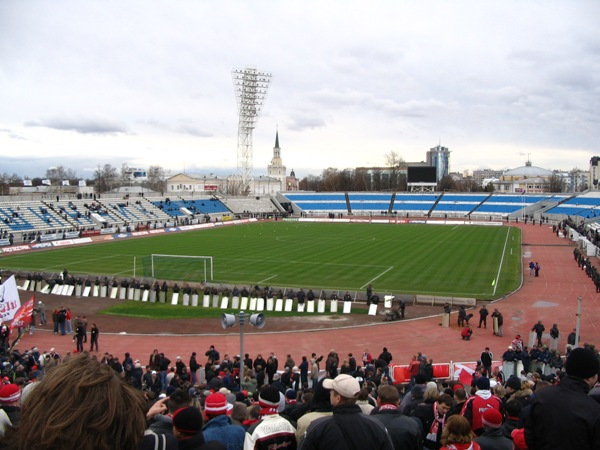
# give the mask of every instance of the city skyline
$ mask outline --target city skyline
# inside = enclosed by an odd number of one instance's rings
[[[406,161],[424,161],[428,150],[440,144],[451,151],[450,171],[515,168],[530,160],[534,166],[567,171],[575,167],[585,170],[596,150],[600,133],[595,105],[599,103],[600,34],[595,23],[600,4],[592,1],[565,2],[471,1],[452,2],[360,1],[305,2],[179,1],[168,3],[125,2],[25,1],[9,0],[0,4],[0,147],[2,171],[28,177],[43,176],[47,168],[60,165],[75,170],[79,178],[91,178],[98,165],[141,167],[158,165],[175,172],[236,173],[237,110],[230,70],[250,65],[274,74],[269,92],[254,134],[254,173],[265,173],[272,155],[275,133],[278,128],[284,165],[299,177],[319,174],[327,167],[385,166],[385,155],[393,150]]]

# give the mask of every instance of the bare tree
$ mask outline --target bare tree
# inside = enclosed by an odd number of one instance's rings
[[[358,169],[354,171],[354,191],[369,191],[370,178],[367,170],[363,169]]]
[[[476,181],[473,177],[470,176],[457,181],[455,182],[459,191],[466,192],[483,192],[484,190],[483,186]]]
[[[404,164],[404,159],[396,152],[392,150],[388,153],[384,155],[386,165],[389,167],[388,184],[389,189],[394,190],[399,189],[399,174],[401,166]]]
[[[456,191],[457,189],[457,184],[451,175],[445,175],[438,183],[438,190],[443,192],[446,191]]]
[[[10,186],[20,186],[22,182],[21,178],[15,173],[11,174],[5,173],[0,174],[0,191],[1,195],[10,195]]]
[[[131,176],[130,169],[127,163],[123,163],[120,170],[120,180],[121,185],[125,185],[130,183],[131,179],[130,178]]]
[[[381,174],[381,170],[375,168],[372,172],[372,178],[371,176],[372,183],[371,190],[374,191],[381,191],[382,189],[382,185],[381,178],[382,178]]]
[[[77,180],[76,172],[74,170],[66,168],[61,165],[57,167],[51,167],[46,170],[45,178],[50,180],[54,184],[55,184],[64,180]]]
[[[338,189],[336,190],[343,191],[354,191],[354,170],[350,169],[345,169],[339,172],[338,183]]]
[[[96,191],[100,193],[106,192],[111,190],[117,186],[118,181],[119,177],[116,168],[109,164],[105,164],[104,166],[98,166],[97,170],[94,173],[94,180]]]
[[[166,190],[166,173],[165,169],[160,166],[154,165],[155,166],[150,166],[147,172],[147,187],[164,195],[164,191]]]
[[[558,172],[554,172],[550,178],[548,179],[547,192],[556,193],[560,193],[565,191],[566,184],[562,176]]]
[[[310,191],[322,191],[322,181],[321,177],[313,175],[309,175],[301,180],[300,179],[299,186],[299,190]]]
[[[339,183],[339,173],[338,169],[330,167],[331,168],[324,169],[322,175],[322,190],[326,192],[330,192],[340,190],[338,189]]]

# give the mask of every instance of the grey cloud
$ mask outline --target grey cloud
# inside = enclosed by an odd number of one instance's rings
[[[434,111],[438,112],[450,108],[444,102],[433,99],[413,99],[402,102],[398,102],[392,98],[378,97],[369,92],[351,91],[342,92],[338,91],[324,91],[314,95],[315,101],[329,108],[333,107],[342,108],[358,108],[363,112],[370,110],[374,112],[414,118],[421,117],[426,117]]]
[[[326,121],[321,117],[316,114],[307,112],[294,112],[290,118],[287,125],[290,129],[296,131],[300,131],[324,127],[326,125]]]
[[[34,127],[43,127],[66,131],[72,131],[83,134],[113,134],[126,133],[127,129],[125,125],[121,123],[107,119],[95,118],[79,118],[75,119],[69,118],[51,118],[38,121],[30,121],[25,123],[25,126]]]
[[[180,125],[177,127],[177,131],[194,136],[199,137],[211,137],[214,135],[211,133],[209,133],[192,124],[188,123],[183,123],[185,124]]]
[[[188,120],[180,120],[180,123],[176,125],[172,125],[167,123],[155,120],[147,120],[141,121],[139,123],[155,128],[166,131],[176,133],[180,133],[187,134],[198,137],[211,137],[215,135],[206,131],[197,126],[194,121]]]
[[[0,129],[0,133],[4,133],[8,135],[9,138],[17,140],[27,140],[26,138],[16,133],[9,129],[3,128],[4,129]]]

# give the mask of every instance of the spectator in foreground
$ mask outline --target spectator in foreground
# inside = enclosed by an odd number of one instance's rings
[[[378,391],[377,403],[377,407],[370,415],[380,421],[387,429],[395,449],[414,450],[422,450],[423,446],[421,436],[420,424],[416,418],[409,417],[402,414],[399,409],[400,400],[398,389],[392,385],[386,385],[380,387]]]
[[[483,450],[513,450],[513,444],[511,439],[504,436],[502,429],[503,421],[503,416],[499,411],[493,408],[488,408],[483,412],[482,417],[484,426],[484,430],[483,434],[475,439],[482,449]]]
[[[206,397],[204,407],[204,411],[207,421],[202,430],[205,439],[208,441],[216,440],[224,444],[228,450],[239,449],[243,447],[246,433],[242,426],[233,424],[228,414],[229,409],[227,399],[224,394],[217,392]]]
[[[482,450],[478,443],[474,441],[475,435],[471,429],[471,425],[463,416],[455,415],[449,418],[442,433],[441,440],[442,447],[439,450]]]
[[[179,450],[224,450],[227,448],[221,443],[216,441],[206,442],[202,432],[203,421],[201,411],[193,405],[178,409],[173,415],[173,433],[179,444]]]
[[[394,448],[386,429],[379,421],[372,417],[364,414],[356,403],[360,388],[359,382],[351,376],[346,374],[342,374],[333,379],[324,379],[323,388],[331,389],[330,397],[333,408],[333,415],[315,420],[308,427],[301,449],[305,450],[317,449],[352,448],[392,450]]]
[[[245,436],[244,450],[275,448],[287,448],[292,449],[297,448],[296,430],[290,422],[278,414],[278,409],[280,401],[280,392],[274,387],[270,386],[263,389],[259,394],[260,416],[260,420],[249,427]]]
[[[95,450],[112,450],[117,442],[121,448],[134,449],[138,448],[142,440],[146,426],[144,414],[145,404],[140,392],[124,383],[110,366],[102,365],[85,354],[79,354],[50,369],[41,382],[36,383],[33,395],[27,397],[22,406],[19,425],[7,429],[5,436],[0,445],[5,449],[24,450],[34,449],[45,450],[76,448]]]
[[[599,360],[592,350],[585,348],[576,348],[570,352],[565,365],[567,375],[557,384],[537,391],[530,410],[525,420],[525,439],[529,449],[556,448],[563,450],[590,448],[600,448],[600,405],[587,394],[597,381],[600,368]]]

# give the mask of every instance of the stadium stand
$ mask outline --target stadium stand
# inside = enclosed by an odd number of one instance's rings
[[[486,215],[517,216],[521,214],[530,213],[534,210],[541,210],[541,202],[555,202],[561,200],[551,195],[527,195],[493,194],[477,207],[471,214],[475,215]]]
[[[546,214],[570,216],[577,216],[586,219],[592,219],[596,217],[600,217],[600,193],[590,192],[578,196],[574,196],[568,199],[556,206],[544,212]]]
[[[132,223],[144,223],[150,221],[163,220],[167,220],[171,217],[158,208],[152,203],[147,200],[142,198],[134,201],[130,200],[123,200],[115,201],[107,200],[106,205],[122,218],[125,222]]]
[[[190,216],[198,214],[206,215],[217,214],[225,214],[230,213],[229,209],[218,199],[208,198],[183,199],[185,198],[175,199],[168,198],[152,201],[153,205],[167,214],[172,218]]]
[[[279,213],[284,211],[275,199],[264,197],[232,197],[220,199],[224,205],[232,212],[239,215],[258,214],[266,214]]]
[[[443,194],[435,205],[432,211],[433,214],[451,214],[462,213],[463,215],[467,215],[475,209],[489,197],[489,194]]]
[[[188,197],[150,197],[108,196],[81,199],[74,195],[44,196],[38,200],[9,198],[0,203],[0,239],[4,239],[0,245],[7,245],[8,233],[13,235],[12,243],[29,242],[37,239],[37,235],[55,235],[58,240],[62,233],[76,231],[109,233],[150,227],[155,228],[199,223],[210,220],[224,220],[228,217],[275,217],[279,215],[312,215],[317,216],[352,215],[361,216],[388,215],[412,217],[461,217],[510,220],[537,219],[563,220],[569,217],[577,217],[586,222],[593,222],[600,218],[600,193],[588,192],[581,194],[527,194],[523,195],[478,193],[334,192],[281,192],[274,196],[246,197],[216,197],[212,195]]]
[[[58,228],[72,227],[73,225],[70,221],[59,212],[51,209],[41,202],[24,202],[6,202],[0,203],[0,225],[1,229],[7,229],[13,232],[38,231],[44,232]]]
[[[391,210],[392,194],[384,193],[348,193],[348,197],[351,209],[354,213],[363,212],[384,212],[386,213]]]
[[[314,214],[336,212],[343,212],[348,213],[348,205],[345,193],[286,193],[285,196],[292,204],[294,213],[304,212],[305,213]]]
[[[440,196],[439,194],[404,194],[396,193],[391,211],[399,214],[404,213],[413,213],[428,214],[434,206],[435,202],[437,202]]]

